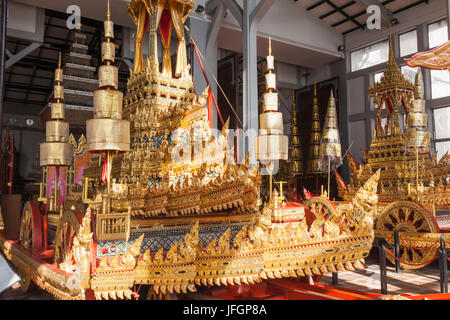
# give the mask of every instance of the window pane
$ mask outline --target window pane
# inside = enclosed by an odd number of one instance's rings
[[[444,108],[434,109],[433,114],[434,114],[435,132],[435,138],[438,139],[445,139],[450,138],[450,107],[446,107]]]
[[[413,84],[415,83],[415,78],[417,71],[418,68],[415,68],[407,66],[402,66],[401,68],[401,72],[406,78],[407,79]],[[422,75],[423,77],[423,74]]]
[[[357,120],[359,121],[349,122],[349,135],[353,141],[350,142],[351,146],[349,152],[360,164],[363,157],[360,149],[367,150],[366,143],[366,120]]]
[[[363,69],[375,65],[388,61],[388,41],[383,41],[356,51],[351,53],[351,71],[355,71]]]
[[[382,76],[383,76],[384,72],[382,72],[374,74],[374,82],[376,83],[380,81]]]
[[[429,25],[428,26],[429,48],[433,48],[440,45],[444,43],[448,40],[447,28],[447,24],[446,20],[443,20],[436,22]]]
[[[432,99],[434,99],[449,96],[450,94],[450,86],[449,71],[445,70],[430,70],[431,72],[431,79]]]
[[[417,32],[416,30],[412,30],[412,31],[402,34],[399,36],[400,46],[400,54],[402,57],[410,54],[415,53],[418,51],[417,42]]]
[[[440,160],[442,156],[444,156],[446,152],[450,150],[450,141],[445,141],[443,142],[437,142],[435,143],[436,147],[436,150],[438,154],[437,157],[437,161],[439,161]]]

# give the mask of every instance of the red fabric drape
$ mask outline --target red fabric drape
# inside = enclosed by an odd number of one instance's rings
[[[168,38],[170,35],[171,19],[171,15],[170,11],[166,10],[164,10],[161,16],[160,22],[159,26],[161,34],[163,37],[165,42],[168,43]]]
[[[108,154],[106,154],[105,157],[103,165],[102,178],[103,182],[106,183],[107,181],[108,165]]]

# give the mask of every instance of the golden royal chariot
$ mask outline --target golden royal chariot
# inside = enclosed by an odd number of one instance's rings
[[[378,202],[374,228],[376,237],[384,238],[394,245],[394,232],[398,230],[400,250],[398,258],[390,255],[386,257],[394,264],[396,258],[400,260],[400,266],[405,269],[419,269],[431,263],[438,255],[440,238],[450,232],[450,155],[447,151],[438,162],[436,153],[430,155],[430,142],[431,132],[427,130],[427,114],[423,97],[424,91],[420,67],[444,70],[450,70],[450,41],[428,52],[418,53],[405,62],[412,67],[418,67],[414,84],[404,77],[394,59],[391,40],[389,37],[389,57],[383,76],[368,92],[376,105],[375,127],[368,152],[362,151],[364,158],[360,165],[350,154],[347,159],[350,170],[351,183],[347,185],[337,172],[336,177],[339,195],[345,201],[335,202],[336,205],[345,207],[345,202],[350,201],[357,191],[376,171],[381,170],[378,185]],[[385,107],[387,113],[387,123],[383,126],[382,111]],[[447,248],[449,245],[449,236],[445,241]],[[404,111],[405,117],[400,114],[401,107]],[[404,130],[400,129],[403,121]]]
[[[118,89],[118,69],[114,65],[115,60],[114,27],[110,17],[109,5],[102,46],[102,66],[98,69],[99,87],[94,93],[94,118],[86,121],[86,135],[75,141],[64,118],[64,89],[62,85],[63,72],[60,64],[56,70],[50,121],[46,122],[46,141],[40,145],[40,162],[44,172],[39,200],[25,203],[22,213],[19,239],[7,239],[0,230],[0,246],[4,254],[19,270],[24,290],[36,285],[60,299],[135,299],[139,297],[137,286],[149,286],[149,298],[196,291],[199,287],[252,285],[269,279],[311,277],[331,272],[361,269],[374,241],[373,219],[377,202],[377,187],[380,171],[376,171],[358,188],[345,207],[336,206],[325,197],[313,197],[304,205],[285,201],[276,191],[265,204],[261,201],[259,190],[262,178],[259,165],[251,166],[248,156],[240,165],[234,161],[233,150],[228,144],[226,126],[219,137],[212,136],[206,105],[208,87],[200,97],[194,93],[193,82],[186,56],[186,44],[183,24],[193,8],[193,0],[132,0],[127,8],[137,27],[134,68],[128,81],[125,98]],[[278,108],[273,57],[270,52],[267,58],[266,91],[264,95],[264,112],[260,114],[260,131],[255,143],[256,157],[262,164],[287,159],[288,142],[283,133],[283,120]],[[170,54],[170,35],[172,25],[179,39],[176,66],[172,72]],[[148,26],[150,55],[144,59],[142,52],[142,40]],[[162,64],[157,59],[157,29],[159,29],[163,46]]]

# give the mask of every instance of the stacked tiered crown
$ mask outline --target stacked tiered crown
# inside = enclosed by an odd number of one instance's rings
[[[276,89],[276,75],[273,73],[274,69],[274,58],[271,54],[271,39],[269,39],[269,54],[267,57],[267,66],[268,72],[265,77],[266,81],[266,88],[267,92],[263,94],[263,113],[259,114],[260,125],[259,136],[256,137],[256,156],[257,160],[262,161],[287,160],[288,156],[288,140],[287,136],[283,134],[283,120],[282,113],[278,111],[278,93],[274,92]]]
[[[342,164],[342,157],[341,150],[340,137],[337,122],[337,115],[335,101],[333,93],[333,90],[331,90],[325,122],[319,152],[319,162],[318,169],[322,171],[332,170],[332,171]],[[331,168],[327,168],[329,163]]]
[[[415,149],[421,152],[428,152],[430,143],[430,132],[426,130],[427,126],[427,115],[425,109],[425,101],[423,98],[423,87],[422,76],[420,67],[416,75],[415,82],[415,86],[414,99],[411,106],[407,117],[406,140],[406,149]]]
[[[64,99],[64,88],[62,84],[63,80],[63,70],[61,67],[61,55],[60,55],[58,67],[55,71],[54,95],[54,100],[51,105],[51,120],[46,122],[46,142],[40,144],[40,166],[69,166],[72,164],[73,154],[73,146],[68,142],[69,136],[69,124],[64,119],[65,108]]]
[[[129,151],[130,145],[130,122],[122,119],[122,115],[123,93],[117,90],[118,86],[118,68],[112,65],[115,60],[115,45],[112,41],[114,38],[114,24],[110,19],[109,0],[108,3],[108,10],[107,19],[104,23],[106,41],[102,43],[102,60],[104,64],[99,69],[99,89],[94,92],[94,119],[86,120],[87,145],[90,152],[113,151]]]
[[[301,148],[301,144],[300,133],[298,124],[297,111],[295,101],[295,92],[293,89],[293,102],[291,114],[291,129],[290,134],[289,157],[289,170],[290,176],[298,175],[303,173],[304,168],[303,167],[303,157]]]
[[[311,127],[311,134],[309,144],[308,156],[307,165],[307,173],[315,173],[320,172],[318,168],[319,157],[319,153],[321,137],[320,119],[318,101],[317,97],[316,82],[314,82],[314,92],[313,105]]]

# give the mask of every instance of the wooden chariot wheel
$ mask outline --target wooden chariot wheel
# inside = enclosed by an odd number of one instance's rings
[[[31,251],[36,251],[42,249],[43,244],[42,231],[42,216],[41,216],[38,203],[34,201],[29,201],[25,203],[22,211],[20,223],[19,228],[19,244],[25,248]],[[20,278],[21,290],[27,293],[32,291],[35,287],[34,283],[28,275],[24,271],[19,269],[18,271]]]
[[[428,233],[439,233],[439,228],[437,222],[430,212],[425,209],[422,205],[411,201],[397,201],[384,208],[376,220],[375,227],[376,231],[395,231],[413,233],[417,233],[418,238],[421,234]],[[419,269],[431,263],[436,254],[438,246],[428,248],[424,247],[420,248],[414,246],[408,245],[400,239],[399,245],[400,247],[400,255],[399,259],[405,263],[400,262],[400,268],[411,270]],[[395,264],[395,260],[390,254],[386,254],[387,258],[391,263]],[[393,239],[387,239],[390,244],[394,245]]]
[[[328,219],[331,217],[336,218],[337,216],[337,212],[335,207],[328,199],[321,197],[313,197],[305,201],[305,206],[309,208],[316,218],[321,217]]]
[[[76,263],[72,250],[73,245],[74,237],[77,236],[80,229],[82,218],[81,214],[72,210],[65,210],[59,220],[55,235],[54,252],[54,262],[58,265],[63,265],[65,269],[68,269]]]

